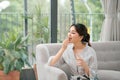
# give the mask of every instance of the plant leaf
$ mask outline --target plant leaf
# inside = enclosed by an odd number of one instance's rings
[[[28,34],[27,36],[23,37],[21,43],[23,43],[27,41],[29,36]]]
[[[12,54],[11,54],[14,58],[18,59],[22,57],[20,53],[20,51],[12,51]]]
[[[5,54],[3,49],[0,49],[0,56],[3,56]]]
[[[15,69],[15,64],[13,60],[10,64],[10,71],[16,70]]]
[[[19,70],[20,71],[24,65],[24,61],[23,61],[20,59],[19,59],[15,61],[16,69],[17,70]]]
[[[1,42],[0,43],[0,48],[1,48],[5,47],[5,43]]]
[[[10,42],[10,43],[7,44],[6,48],[10,50],[13,50],[14,48],[14,44]]]
[[[22,39],[22,35],[19,35],[14,42],[15,46],[15,48],[19,45]]]
[[[2,63],[4,59],[3,56],[0,56],[0,65]]]
[[[9,73],[10,69],[10,61],[7,56],[5,59],[4,57],[3,65],[4,69],[4,73],[7,74]]]

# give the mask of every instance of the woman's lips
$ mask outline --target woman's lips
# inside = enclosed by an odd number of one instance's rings
[[[71,39],[73,38],[69,38],[69,41],[73,40]]]

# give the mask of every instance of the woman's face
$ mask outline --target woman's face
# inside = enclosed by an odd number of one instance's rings
[[[79,35],[74,26],[72,26],[69,31],[68,34],[69,42],[72,43],[76,43],[81,41],[82,40],[82,36],[79,36]]]

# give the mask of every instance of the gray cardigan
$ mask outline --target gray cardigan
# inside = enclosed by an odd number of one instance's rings
[[[72,75],[70,76],[75,75],[73,76],[78,76],[83,77],[81,76],[86,75],[83,68],[79,66],[76,65],[76,60],[73,50],[73,44],[69,44],[71,45],[68,45],[67,49],[65,50],[62,56],[58,62],[53,66],[61,68],[60,67],[62,66],[60,65],[67,64],[69,68],[69,73],[67,73]],[[89,67],[90,73],[90,79],[92,79],[96,76],[97,72],[97,62],[96,53],[94,49],[93,48],[86,45],[86,46],[78,56],[79,56],[86,61]],[[48,61],[48,65],[52,59],[54,56],[51,56]]]

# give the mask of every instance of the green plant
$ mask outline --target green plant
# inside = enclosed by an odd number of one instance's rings
[[[26,50],[27,45],[25,44],[28,38],[28,36],[24,37],[22,36],[24,35],[18,34],[17,35],[14,33],[8,33],[2,36],[2,41],[0,41],[0,70],[1,70],[5,71],[3,72],[7,74],[8,73],[11,71],[16,70],[21,71],[24,66],[26,65],[30,66],[28,59],[27,48]]]

